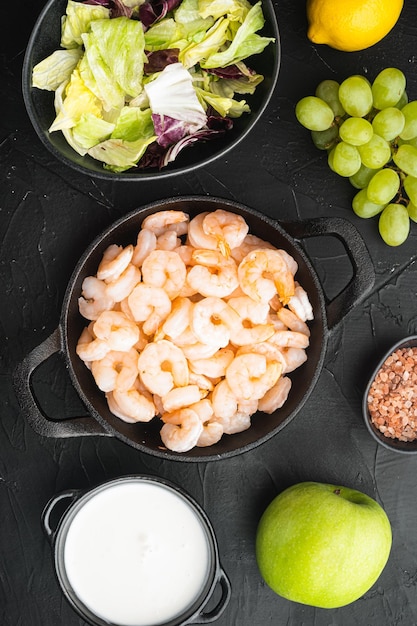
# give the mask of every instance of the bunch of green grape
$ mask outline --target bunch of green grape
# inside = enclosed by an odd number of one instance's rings
[[[330,169],[340,176],[348,178],[357,191],[352,202],[353,211],[361,218],[370,218],[378,215],[379,232],[385,243],[391,246],[401,245],[407,239],[410,229],[410,220],[417,223],[417,101],[409,101],[406,89],[406,77],[400,69],[388,67],[381,71],[371,83],[366,77],[359,75],[348,76],[341,84],[334,80],[324,80],[318,85],[314,96],[306,96],[297,103],[295,111],[297,120],[310,131],[315,147],[328,152],[328,162]]]

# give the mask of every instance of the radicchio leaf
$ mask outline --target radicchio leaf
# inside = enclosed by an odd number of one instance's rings
[[[181,0],[149,0],[141,5],[139,11],[139,18],[146,28],[150,27],[151,25],[165,17],[170,11],[174,9],[180,4]]]
[[[144,65],[144,73],[147,75],[158,72],[162,71],[167,65],[178,62],[179,48],[173,48],[171,49],[159,50],[150,52],[146,52],[147,57],[148,61]]]
[[[152,114],[152,118],[156,135],[158,136],[157,141],[162,147],[167,147],[177,142],[185,136],[191,134],[195,128],[195,124],[184,122],[186,121],[175,119],[166,115],[162,116],[158,114]]]

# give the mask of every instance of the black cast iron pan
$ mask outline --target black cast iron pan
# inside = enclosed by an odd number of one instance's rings
[[[90,435],[105,435],[114,437],[143,452],[162,458],[181,461],[210,461],[229,457],[251,450],[277,434],[296,416],[310,395],[321,372],[329,333],[341,320],[372,288],[375,276],[373,265],[366,247],[359,233],[349,221],[338,218],[324,218],[281,224],[246,206],[220,198],[191,196],[174,198],[156,202],[129,213],[105,230],[90,246],[79,261],[69,282],[63,304],[59,326],[51,336],[38,346],[19,364],[14,373],[14,384],[21,407],[29,422],[37,433],[51,437],[66,437]],[[293,382],[289,397],[283,407],[271,415],[257,414],[252,418],[252,426],[242,433],[223,436],[221,441],[210,447],[193,449],[183,455],[164,449],[159,435],[160,421],[157,417],[149,423],[128,424],[113,415],[109,410],[104,395],[97,387],[89,371],[75,353],[77,341],[86,322],[79,313],[78,304],[83,278],[96,273],[99,262],[106,247],[113,243],[124,245],[135,242],[142,220],[149,214],[162,210],[183,210],[192,216],[205,211],[212,211],[219,208],[241,214],[248,223],[250,232],[286,250],[295,258],[299,267],[296,278],[308,293],[314,313],[307,361],[290,375]],[[48,358],[58,352],[64,357],[72,383],[88,411],[89,416],[56,421],[47,416],[39,405],[33,391],[31,380],[33,372]],[[353,268],[353,277],[332,301],[328,301],[315,271],[299,242],[302,238],[332,235],[342,241]]]

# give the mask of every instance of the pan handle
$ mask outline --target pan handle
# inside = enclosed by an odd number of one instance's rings
[[[342,242],[353,268],[353,275],[351,279],[341,292],[326,304],[328,329],[333,329],[353,307],[366,297],[374,285],[375,281],[375,272],[373,263],[365,243],[362,237],[354,225],[346,219],[334,217],[315,218],[294,222],[285,222],[280,224],[294,239],[301,239],[322,236],[334,236]]]
[[[29,353],[16,367],[13,373],[13,383],[18,401],[32,428],[39,434],[46,437],[59,438],[92,435],[111,435],[92,417],[78,417],[61,420],[53,420],[45,414],[36,399],[31,382],[34,371],[46,360],[61,349],[60,332],[59,326],[51,335]]]

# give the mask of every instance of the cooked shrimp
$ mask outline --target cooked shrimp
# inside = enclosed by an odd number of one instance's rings
[[[184,244],[175,249],[177,253],[180,256],[186,266],[191,265],[192,263],[192,255],[194,251],[196,248],[190,245]]]
[[[304,349],[300,348],[289,347],[282,349],[282,353],[285,363],[283,371],[284,373],[288,373],[295,370],[303,364],[307,359],[307,355]]]
[[[142,272],[143,282],[150,285],[161,288],[165,291],[171,300],[178,296],[185,282],[186,276],[186,267],[180,256],[175,252],[167,250],[153,250],[142,263]]]
[[[96,337],[107,342],[111,350],[123,351],[125,352],[131,349],[139,339],[140,332],[135,322],[131,320],[121,311],[116,311],[112,310],[102,312],[93,325],[93,330]]]
[[[141,389],[139,382],[131,388],[123,391],[117,389],[112,392],[112,398],[116,406],[126,417],[130,418],[132,422],[149,422],[156,414],[156,409],[151,395],[142,389]]]
[[[186,234],[189,223],[189,215],[182,211],[171,210],[157,212],[150,215],[145,218],[142,223],[142,229],[148,229],[154,233],[157,237],[163,234],[167,230],[173,230],[179,234]]]
[[[188,269],[186,281],[191,288],[205,296],[215,296],[221,298],[231,294],[239,285],[236,262],[231,258],[227,260],[220,252],[213,250],[195,249],[192,255],[192,261],[195,265]]]
[[[202,432],[199,437],[196,444],[197,447],[207,447],[213,445],[218,442],[222,438],[224,431],[224,427],[222,423],[214,418],[203,422],[203,428]]]
[[[282,367],[278,362],[272,361],[268,361],[264,355],[253,353],[237,355],[226,370],[226,380],[230,388],[238,400],[259,399],[265,394],[267,390],[275,384],[282,371]]]
[[[187,244],[194,248],[199,249],[217,250],[217,239],[213,236],[207,234],[203,229],[203,221],[210,212],[204,212],[199,214],[190,221],[188,229]]]
[[[138,267],[130,263],[117,279],[110,281],[106,286],[106,293],[116,303],[120,302],[130,294],[133,289],[141,280],[141,273]]]
[[[107,293],[105,283],[94,276],[89,276],[83,279],[81,296],[78,301],[79,310],[82,316],[89,320],[96,320],[102,311],[113,309],[114,301]]]
[[[288,307],[303,321],[312,320],[314,317],[312,306],[309,300],[308,296],[303,287],[296,282],[294,295],[289,299],[288,303]]]
[[[202,398],[203,397],[213,390],[214,386],[213,381],[207,377],[201,374],[197,374],[190,369],[189,374],[189,385],[197,385],[200,390]],[[190,361],[189,364],[190,366]]]
[[[274,325],[267,323],[269,308],[267,303],[256,302],[248,296],[244,296],[229,299],[228,303],[238,314],[240,323],[232,327],[230,341],[237,346],[264,342],[275,333]]]
[[[124,352],[112,350],[107,353],[102,359],[93,361],[91,365],[91,371],[97,385],[101,391],[107,392],[115,390],[126,391],[132,387],[138,375],[138,352],[132,347],[128,352]]]
[[[250,344],[243,346],[239,347],[236,353],[236,356],[243,354],[253,353],[260,354],[266,357],[268,362],[276,362],[280,365],[283,371],[287,367],[287,363],[283,353],[283,349],[276,345],[275,345],[268,341],[263,341],[265,342],[254,344]]]
[[[289,330],[277,330],[269,339],[270,342],[282,348],[292,347],[295,348],[307,348],[309,344],[309,337],[305,333]]]
[[[175,387],[161,397],[164,412],[172,412],[191,405],[201,400],[201,391],[197,385],[187,385],[180,387]]]
[[[140,268],[144,260],[156,247],[157,239],[155,233],[148,229],[144,228],[139,231],[136,244],[132,258],[131,263]]]
[[[239,264],[248,253],[256,249],[264,248],[275,249],[275,246],[269,242],[267,242],[260,238],[252,234],[247,234],[240,245],[238,247],[234,247],[231,251],[231,255],[235,260]]]
[[[191,315],[191,329],[200,342],[215,345],[219,348],[226,347],[229,343],[232,327],[239,323],[239,318],[236,312],[226,303],[221,298],[215,297],[207,297],[202,300],[194,304]]]
[[[243,412],[238,411],[230,417],[216,417],[212,420],[219,422],[222,426],[224,434],[230,435],[239,433],[244,431],[250,428],[251,424],[251,414]]]
[[[228,420],[234,416],[237,412],[238,404],[236,396],[228,384],[226,379],[224,378],[219,382],[218,382],[214,388],[211,398],[214,414],[216,418]]]
[[[209,378],[217,378],[225,376],[226,370],[234,358],[234,353],[232,349],[225,347],[220,349],[211,357],[204,359],[189,360],[189,364],[190,370],[196,374],[207,376]]]
[[[162,326],[162,331],[171,338],[179,337],[189,326],[191,318],[191,311],[193,306],[191,302],[188,298],[180,297],[176,297],[172,302],[171,310],[164,322]]]
[[[172,413],[166,413],[161,416],[164,423],[161,429],[160,434],[162,441],[167,448],[176,452],[186,452],[192,449],[196,444],[203,430],[203,425],[196,411],[190,408],[184,408]]]
[[[170,391],[175,386],[184,386],[188,385],[189,379],[189,373],[187,361],[182,350],[171,342],[167,340],[163,340],[156,342],[148,343],[139,356],[138,363],[138,367],[141,380],[149,391],[162,397]]]
[[[274,296],[277,293],[282,303],[286,304],[290,298],[294,295],[294,278],[285,260],[278,250],[268,249],[257,249],[249,253],[241,262],[238,267],[238,273],[239,283],[243,291],[255,301],[260,302],[268,303]]]
[[[219,347],[215,344],[211,344],[199,342],[196,342],[191,344],[186,344],[182,346],[182,350],[185,356],[188,360],[193,361],[199,359],[208,359],[212,357],[218,351]]]
[[[138,322],[143,322],[143,331],[148,335],[154,334],[158,328],[166,318],[171,310],[171,301],[168,295],[162,288],[143,283],[139,283],[127,298],[128,304],[134,318]]]
[[[92,328],[90,326],[84,328],[78,340],[76,348],[76,353],[85,363],[89,363],[95,360],[104,358],[106,354],[110,351],[107,341],[95,338],[92,332]]]
[[[259,399],[258,408],[262,412],[270,414],[283,406],[287,399],[292,385],[291,378],[284,376],[279,378],[275,385],[267,391],[263,397]]]
[[[156,248],[158,249],[172,251],[181,246],[181,240],[178,238],[177,233],[173,230],[168,230],[163,233],[157,237]]]
[[[306,322],[301,319],[292,311],[286,307],[282,307],[277,313],[277,317],[290,330],[304,334],[308,337],[310,336],[310,330]]]
[[[96,275],[99,280],[112,281],[117,279],[127,267],[131,261],[133,255],[134,249],[133,245],[130,244],[125,247],[114,244],[112,244],[104,251],[102,259],[98,267],[97,273]]]
[[[209,213],[203,218],[202,225],[203,230],[206,234],[215,238],[217,242],[217,247],[223,256],[229,257],[231,249],[238,247],[241,245],[247,234],[249,229],[248,225],[243,217],[230,211],[219,209]]]

